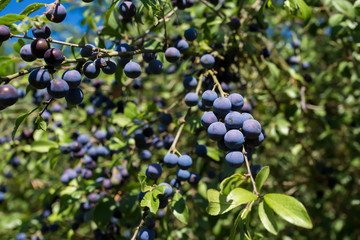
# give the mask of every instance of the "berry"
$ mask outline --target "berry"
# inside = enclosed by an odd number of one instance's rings
[[[183,81],[183,85],[186,90],[191,90],[195,89],[198,83],[195,77],[191,76],[187,76]]]
[[[94,50],[95,46],[91,44],[85,44],[85,48],[81,48],[80,51],[80,55],[83,57],[89,57],[93,55],[94,54],[92,50],[93,48]]]
[[[99,73],[100,73],[100,69],[96,67],[95,63],[92,61],[88,61],[88,62],[84,64],[83,68],[83,72],[85,76],[91,79],[93,79],[97,77],[98,77]]]
[[[197,145],[195,149],[195,154],[201,157],[205,157],[207,154],[207,149],[206,145]]]
[[[207,112],[205,112],[202,117],[201,120],[202,125],[206,128],[207,128],[213,123],[218,122],[218,119],[215,114],[211,111]]]
[[[193,92],[189,92],[191,93],[187,93],[184,98],[185,104],[190,107],[195,106],[198,104],[199,98],[197,94]]]
[[[51,29],[46,23],[40,28],[38,28],[34,26],[32,28],[32,32],[35,38],[42,38],[46,39],[50,37],[51,33]]]
[[[33,56],[37,58],[43,58],[46,51],[50,48],[50,44],[49,43],[46,39],[42,38],[38,38],[40,39],[33,40],[31,44],[31,51]]]
[[[204,104],[208,106],[212,106],[214,101],[218,98],[218,96],[216,92],[215,91],[207,90],[202,94],[202,100]]]
[[[157,53],[143,53],[142,56],[143,56],[143,60],[148,63],[152,60],[156,59],[157,57]]]
[[[136,8],[134,4],[130,1],[124,1],[120,3],[119,8],[119,12],[122,17],[127,18],[131,18],[135,16],[136,12]]]
[[[223,97],[219,97],[213,102],[213,106],[214,112],[220,116],[224,117],[225,116],[229,113],[232,107],[231,102],[228,98]]]
[[[263,133],[260,133],[259,137],[254,139],[247,139],[246,142],[248,146],[255,146],[255,147],[259,145],[264,141],[264,137]]]
[[[152,156],[151,152],[148,150],[142,150],[140,154],[140,159],[142,160],[146,160],[144,161],[149,160],[150,160]]]
[[[200,177],[199,175],[195,173],[191,173],[190,178],[188,180],[189,183],[192,184],[196,184],[200,181]]]
[[[261,51],[261,56],[262,54],[264,58],[266,58],[270,57],[271,53],[271,50],[267,48],[263,48]]]
[[[298,39],[294,39],[296,40],[293,40],[292,44],[293,48],[300,48],[301,44],[300,40]]]
[[[230,22],[228,22],[229,27],[233,30],[236,30],[240,28],[240,22],[239,18],[233,17],[231,17],[230,20]]]
[[[155,59],[150,61],[148,66],[149,68],[150,73],[153,74],[158,74],[162,73],[163,69],[163,65],[161,61]]]
[[[233,111],[240,111],[244,104],[244,101],[243,96],[237,93],[233,93],[229,95],[228,98],[230,100],[232,108],[231,106],[231,109]]]
[[[65,19],[66,15],[66,11],[65,7],[61,4],[57,3],[59,4],[53,5],[53,4],[48,7],[47,6],[46,12],[46,16],[48,20],[52,22],[59,23],[63,21]]]
[[[31,45],[29,44],[27,44],[23,46],[20,51],[20,55],[23,60],[27,62],[31,62],[35,60],[37,58],[33,56],[31,50]]]
[[[100,197],[97,193],[92,193],[88,195],[87,198],[90,203],[95,203],[99,201]]]
[[[177,179],[181,181],[185,181],[189,179],[191,174],[190,173],[188,170],[178,169],[177,174],[176,172]]]
[[[158,163],[154,163],[152,164],[147,168],[146,173],[147,178],[154,180],[158,179],[161,175],[162,173],[162,169],[161,165],[157,164]]]
[[[65,98],[67,102],[68,103],[72,105],[77,105],[81,103],[83,101],[84,95],[81,89],[79,88],[70,88]]]
[[[65,59],[61,51],[62,50],[60,50],[56,48],[49,48],[44,54],[44,59],[47,65],[56,67],[57,66],[61,65],[61,64],[64,60]]]
[[[212,55],[208,54],[203,55],[200,59],[200,62],[204,68],[209,69],[213,67],[215,63],[215,59]]]
[[[231,130],[227,132],[224,137],[224,142],[227,148],[232,149],[240,149],[240,148],[245,141],[243,134],[238,130]]]
[[[309,69],[310,67],[310,63],[306,61],[305,60],[302,64],[302,69],[305,70]]]
[[[36,69],[31,71],[28,77],[29,84],[35,88],[38,89],[42,89],[46,88],[49,84],[51,80],[51,77],[48,71],[43,69]]]
[[[70,88],[75,88],[79,86],[81,82],[81,75],[79,71],[75,70],[68,70],[63,73],[62,78],[64,80],[67,82]]]
[[[115,61],[111,59],[106,61],[106,66],[102,68],[102,71],[106,74],[114,74],[116,71],[117,65]]]
[[[207,131],[209,138],[213,140],[218,141],[222,139],[226,133],[226,128],[224,123],[220,122],[214,122],[208,127]]]
[[[18,93],[16,88],[11,85],[0,85],[0,107],[5,108],[12,105],[16,103],[18,99]]]
[[[256,177],[256,176],[260,171],[263,167],[260,165],[252,165],[250,169],[251,170],[251,174],[252,174],[255,179]]]
[[[192,158],[188,155],[183,155],[178,158],[178,165],[180,169],[189,169],[187,168],[191,167],[193,160],[192,162]]]
[[[244,155],[239,151],[229,151],[225,157],[225,160],[231,167],[236,168],[241,167],[244,161]]]
[[[16,240],[26,240],[27,236],[26,238],[26,234],[21,232],[22,233],[17,234],[16,236]]]
[[[4,25],[0,25],[0,42],[1,42],[5,41],[9,39],[11,35],[10,31],[8,27]]]
[[[153,229],[155,226],[155,220],[153,218],[149,217],[147,217],[145,222],[145,226],[150,229]]]
[[[142,228],[144,229],[141,229],[138,236],[139,236],[139,240],[154,240],[155,238],[155,231],[151,229],[146,228]]]
[[[141,68],[139,64],[135,62],[130,62],[126,64],[124,68],[125,75],[130,78],[136,78],[140,76],[141,74]]]
[[[248,102],[244,102],[244,104],[242,108],[241,107],[241,112],[245,112],[250,113],[252,112],[252,107],[250,103]]]
[[[211,110],[211,106],[208,106],[204,104],[202,100],[201,100],[198,102],[198,106],[201,111],[207,111]]]
[[[246,120],[243,124],[242,131],[246,138],[249,139],[257,139],[261,133],[261,126],[259,122],[253,119],[248,119],[250,120]]]
[[[66,81],[59,79],[54,79],[53,81],[52,79],[47,87],[47,90],[50,96],[54,97],[55,98],[62,98],[66,96],[69,91],[69,86]]]
[[[165,166],[169,168],[172,168],[176,166],[178,162],[178,156],[175,154],[171,153],[167,153],[164,157],[163,161]]]
[[[107,63],[106,65],[106,60],[104,58],[100,57],[96,59],[95,62],[96,67],[101,68],[106,67]]]
[[[176,48],[181,52],[179,53],[184,53],[188,51],[189,45],[186,40],[178,40],[175,44],[175,48]]]
[[[170,197],[173,191],[172,192],[172,187],[167,183],[160,183],[159,186],[166,186],[166,187],[163,194],[158,195],[158,196],[160,199],[164,199]]]
[[[186,39],[186,40],[190,41],[194,41],[197,37],[197,33],[195,29],[194,28],[190,28],[188,29],[184,32],[184,36]]]
[[[169,47],[171,48],[166,49],[165,53],[165,57],[167,61],[173,63],[179,60],[180,56],[180,52],[177,48],[173,47]]]

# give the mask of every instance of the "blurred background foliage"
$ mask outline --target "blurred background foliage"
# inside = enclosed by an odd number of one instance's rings
[[[66,107],[63,100],[56,101],[49,107],[46,130],[37,129],[32,137],[27,137],[34,129],[34,120],[39,109],[29,116],[19,127],[15,141],[10,141],[15,119],[41,104],[42,96],[31,91],[15,105],[1,112],[0,181],[9,190],[0,206],[0,234],[2,239],[12,239],[20,231],[31,233],[57,224],[57,232],[45,231],[45,239],[91,239],[93,230],[98,227],[105,230],[113,210],[114,196],[123,217],[118,224],[121,233],[115,239],[124,239],[128,232],[133,233],[142,215],[135,196],[140,192],[137,173],[144,173],[148,163],[142,165],[131,133],[146,123],[153,123],[157,128],[159,112],[178,101],[178,105],[169,111],[175,119],[167,132],[175,134],[177,119],[184,115],[187,109],[182,101],[185,91],[181,82],[186,75],[196,74],[200,67],[195,57],[209,51],[215,55],[219,79],[225,91],[241,93],[251,103],[254,117],[260,121],[268,136],[253,156],[253,163],[270,166],[270,177],[264,187],[265,192],[285,193],[297,197],[306,207],[315,227],[311,230],[304,230],[279,221],[279,235],[273,236],[263,228],[255,213],[249,223],[255,231],[270,239],[359,239],[360,191],[359,187],[360,143],[360,99],[359,66],[360,28],[359,23],[360,1],[342,0],[307,0],[312,15],[307,24],[298,15],[300,11],[292,1],[229,0],[210,5],[212,9],[197,0],[191,8],[176,11],[166,23],[168,42],[172,46],[176,37],[190,27],[196,28],[199,34],[198,39],[189,45],[191,54],[177,65],[165,62],[163,52],[157,55],[164,64],[164,75],[141,75],[139,88],[119,70],[114,76],[101,75],[98,79],[81,83],[86,98],[82,107]],[[191,155],[195,161],[194,171],[201,175],[202,180],[197,187],[183,186],[190,212],[189,223],[185,225],[179,222],[168,211],[158,222],[158,239],[226,239],[239,209],[218,217],[209,216],[205,210],[208,203],[205,197],[207,188],[218,188],[219,180],[234,173],[216,159],[224,159],[224,153],[217,150],[216,143],[210,141],[198,123],[202,113],[196,108],[181,137],[178,149]],[[96,0],[90,4],[71,0],[65,1],[70,19],[62,24],[48,23],[54,33],[52,38],[75,43],[92,43],[99,47],[111,49],[122,39],[136,49],[161,49],[164,42],[164,28],[162,23],[153,28],[162,17],[160,10],[140,6],[148,1],[133,1],[138,9],[136,20],[128,23],[120,19],[117,9],[118,2]],[[85,224],[75,232],[71,230],[71,224],[79,210],[80,202],[97,187],[95,181],[80,179],[65,187],[59,180],[64,169],[77,167],[80,160],[62,152],[60,146],[71,144],[75,133],[85,133],[92,137],[99,128],[113,134],[105,144],[114,154],[102,157],[93,173],[97,176],[116,165],[126,166],[130,176],[121,186],[111,190],[96,209],[85,214]],[[9,75],[27,67],[19,56],[19,47],[23,40],[14,39],[3,43],[0,49],[0,76]],[[196,157],[194,152],[196,144],[205,144],[214,150],[211,154],[213,159]],[[31,26],[34,21],[47,21],[41,15],[43,8],[32,14],[25,23],[15,22],[16,26]],[[241,28],[232,32],[227,25],[229,17],[240,17]],[[168,150],[152,148],[153,163],[163,158]],[[13,86],[26,90],[27,76],[10,81]],[[69,58],[80,57],[79,50],[64,46],[64,54]],[[42,212],[50,207],[53,213],[47,218],[41,218]],[[95,104],[95,115],[88,115],[85,108]],[[264,47],[272,51],[267,59],[260,53]],[[176,173],[167,170],[163,175],[169,181]],[[15,156],[20,160],[19,166],[8,164]],[[146,69],[140,55],[133,58]],[[144,38],[136,39],[148,29],[152,31]],[[101,96],[107,100],[97,104],[93,102]],[[173,10],[169,3],[165,8],[165,14]],[[4,15],[10,4],[0,12],[0,18]],[[239,172],[245,173],[245,168],[239,168]],[[15,8],[19,3],[11,2]],[[22,6],[30,4],[24,0]],[[61,77],[61,71],[54,76]],[[74,12],[76,19],[70,18]],[[219,13],[227,17],[221,18]]]

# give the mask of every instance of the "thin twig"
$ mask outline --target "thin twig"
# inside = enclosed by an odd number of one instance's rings
[[[220,93],[221,97],[225,97],[227,95],[223,90],[220,83],[215,74],[212,70],[208,70],[208,74],[209,72],[212,77],[214,79],[212,80],[216,83],[215,84],[217,87]]]
[[[201,2],[209,8],[221,18],[224,19],[225,17],[225,16],[221,11],[217,10],[212,6],[205,0],[200,0]]]
[[[131,239],[132,240],[136,240],[136,238],[141,228],[145,223],[145,220],[148,214],[149,209],[146,207],[144,210],[144,212],[142,218],[142,219],[136,229]]]
[[[141,39],[142,39],[157,27],[159,24],[168,19],[176,12],[177,8],[178,7],[173,8],[164,18],[159,19],[158,23],[147,30],[141,35],[133,39],[132,42],[133,43]]]
[[[50,38],[47,39],[47,41],[53,43],[67,46],[79,48],[84,48],[92,50],[94,52],[98,51],[101,52],[106,53],[110,53],[114,51],[110,50],[109,50],[101,48],[93,48],[85,45],[81,45],[72,43],[69,43],[61,41],[55,40],[50,37]],[[32,40],[36,40],[36,38],[30,37],[29,37],[26,35],[11,35],[12,39],[13,37],[18,38],[22,38]]]
[[[128,52],[122,52],[112,51],[108,53],[104,53],[99,56],[101,57],[106,57],[125,56],[132,56],[137,54],[148,53],[155,53],[164,51],[160,49],[159,50],[147,49],[146,49],[141,49],[137,50]],[[47,68],[47,65],[43,65],[41,66],[33,67],[26,70],[23,70],[17,73],[12,74],[4,77],[0,77],[0,83],[7,83],[11,81],[13,79],[27,74],[31,72],[32,70],[37,69],[42,69]],[[85,62],[89,60],[93,60],[97,58],[98,56],[94,55],[89,57],[70,59],[66,59],[65,62],[64,60],[60,66],[71,63],[74,63]]]
[[[257,190],[255,181],[252,175],[249,163],[247,156],[247,153],[244,146],[243,147],[242,152],[244,156],[245,161],[248,173],[250,177],[252,183],[254,195],[255,193],[258,197],[259,195],[259,194]]]

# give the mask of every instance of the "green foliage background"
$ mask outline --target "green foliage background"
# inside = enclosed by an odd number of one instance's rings
[[[360,28],[359,24],[360,2],[347,0],[308,0],[306,9],[302,0],[271,1],[239,0],[230,0],[211,9],[198,0],[194,6],[183,11],[179,10],[166,23],[168,42],[173,45],[170,39],[177,34],[181,35],[188,27],[195,27],[199,33],[198,40],[190,45],[190,50],[196,57],[212,50],[211,46],[216,43],[225,43],[212,53],[220,58],[234,55],[234,62],[225,62],[239,77],[232,92],[239,92],[253,104],[253,116],[260,121],[267,134],[267,138],[254,155],[253,163],[270,166],[270,176],[263,187],[262,193],[283,193],[293,196],[304,204],[313,223],[313,229],[308,230],[293,226],[275,216],[279,231],[276,236],[266,231],[259,219],[256,204],[245,226],[255,240],[262,236],[267,239],[357,239],[360,235],[359,205],[360,125],[360,107],[359,60]],[[33,233],[40,229],[42,220],[39,216],[44,208],[58,194],[60,198],[52,207],[54,212],[47,221],[59,223],[60,229],[56,232],[45,235],[46,239],[92,239],[91,230],[97,227],[105,229],[115,205],[114,196],[122,198],[116,205],[124,215],[119,224],[121,235],[128,231],[133,232],[141,218],[141,209],[136,199],[141,187],[138,178],[138,173],[144,173],[148,163],[141,163],[131,137],[122,137],[121,132],[125,128],[130,132],[140,127],[133,120],[151,121],[157,117],[158,108],[153,101],[154,96],[161,96],[169,106],[178,100],[179,104],[170,111],[174,115],[184,115],[187,109],[181,100],[187,91],[183,89],[182,82],[185,74],[190,74],[189,69],[201,70],[200,64],[192,63],[189,58],[182,61],[175,73],[156,76],[142,75],[143,90],[135,90],[130,87],[132,80],[126,78],[120,68],[114,76],[100,75],[104,82],[101,87],[103,93],[115,100],[123,100],[126,104],[124,113],[112,112],[111,117],[104,117],[100,107],[94,117],[87,117],[85,110],[79,107],[71,108],[58,113],[53,113],[50,121],[42,127],[48,130],[35,130],[34,141],[18,140],[0,145],[0,169],[4,173],[11,169],[13,177],[7,180],[1,173],[0,182],[7,185],[6,201],[0,205],[0,234],[2,239],[12,239],[20,231]],[[217,150],[216,143],[210,141],[199,125],[201,112],[195,108],[178,144],[179,151],[191,153],[195,161],[194,171],[202,175],[202,180],[197,187],[184,186],[184,197],[189,213],[187,225],[181,222],[169,212],[158,222],[158,239],[227,239],[241,207],[220,216],[211,216],[205,211],[208,204],[206,192],[209,188],[219,189],[219,178],[211,179],[206,176],[207,169],[214,169],[218,175],[229,176],[234,172],[226,166],[208,158],[195,158],[194,149],[197,143],[204,144],[213,149],[209,154],[212,159],[223,161],[224,153]],[[87,223],[75,232],[70,229],[70,224],[79,207],[81,200],[97,187],[94,180],[75,180],[67,188],[60,183],[59,178],[65,168],[76,166],[78,161],[60,152],[59,146],[72,142],[70,134],[77,132],[93,134],[96,129],[105,129],[112,125],[117,133],[105,144],[112,150],[118,150],[111,158],[102,158],[100,166],[109,167],[128,162],[129,181],[114,191],[85,216]],[[140,48],[161,50],[164,42],[164,25],[158,21],[163,17],[162,7],[166,13],[172,10],[171,3],[164,1],[134,1],[138,9],[136,21],[129,23],[119,20],[116,2],[98,0],[88,4],[78,1],[69,1],[68,15],[74,7],[85,6],[82,23],[89,30],[79,35],[75,34],[66,41],[77,43],[95,43],[97,47],[113,49],[115,40],[132,41],[149,29],[153,30],[141,42]],[[15,105],[0,112],[1,136],[10,137],[17,117],[34,109],[37,105],[31,104],[31,89],[29,94]],[[4,42],[0,49],[0,77],[16,73],[22,61],[19,57],[19,49],[27,40],[19,39],[16,43]],[[9,25],[13,33],[26,31],[33,25],[47,20],[42,16],[27,18],[26,14],[0,17],[0,24]],[[311,64],[309,70],[302,70],[300,66],[289,66],[285,60],[292,55],[299,55],[302,62],[307,60]],[[17,135],[33,128],[37,110],[18,127]],[[233,33],[226,24],[232,15],[241,18],[241,28]],[[26,89],[27,76],[11,80],[12,85]],[[80,57],[79,50],[67,47],[62,47],[68,58]],[[85,102],[89,104],[89,98],[96,90],[89,84],[84,84]],[[21,164],[17,169],[13,169],[7,164],[13,154],[20,158]],[[268,26],[254,33],[248,30],[251,23],[258,22]],[[167,150],[153,150],[153,163],[163,158]],[[49,23],[53,31],[72,32],[71,28]],[[259,53],[265,46],[273,51],[268,59],[263,59]],[[290,43],[295,39],[301,39],[301,48],[294,50]],[[176,172],[165,170],[163,178],[169,181]],[[163,53],[158,53],[165,70],[172,65],[165,61]],[[170,130],[175,134],[178,124],[176,118]],[[305,73],[313,77],[310,82],[304,80]],[[62,127],[54,127],[54,120],[62,122]],[[14,48],[10,56],[5,53],[6,48]],[[140,56],[134,56],[137,61],[145,68]],[[242,166],[237,172],[246,173],[246,169]],[[98,25],[103,25],[104,29],[98,33]],[[222,19],[213,10],[227,17]],[[64,99],[54,102],[64,105]],[[114,78],[118,84],[112,85]],[[100,173],[100,167],[95,172]],[[240,239],[239,233],[235,239]]]

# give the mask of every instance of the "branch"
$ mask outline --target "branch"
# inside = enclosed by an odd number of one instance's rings
[[[50,38],[47,39],[47,41],[52,43],[69,46],[71,47],[82,48],[90,49],[94,52],[99,51],[99,52],[108,53],[112,52],[112,50],[109,50],[101,48],[93,48],[85,45],[81,45],[72,43],[69,43],[61,41],[55,40],[50,37]],[[36,40],[36,38],[29,37],[26,35],[15,35],[11,34],[11,38],[15,37],[16,38],[22,38],[32,40]]]
[[[177,132],[173,142],[171,146],[168,151],[168,153],[172,152],[170,151],[177,152],[176,147],[177,142],[178,142],[185,125],[187,119],[191,112],[191,107],[189,107],[187,112],[185,116],[181,119],[179,120],[180,122],[180,126]],[[201,74],[199,78],[195,93],[198,94],[199,94],[200,90],[201,90],[203,74]]]
[[[148,214],[149,209],[146,207],[145,206],[144,212],[142,218],[142,219],[136,229],[131,239],[132,240],[136,240],[136,238],[139,232],[141,227],[145,224],[145,220]]]
[[[208,74],[209,72],[210,74],[213,78],[214,83],[215,81],[215,87],[216,85],[220,93],[221,97],[225,97],[227,95],[223,90],[220,83],[215,74],[212,70],[208,70]]]
[[[217,10],[212,6],[205,0],[200,0],[201,2],[209,8],[220,17],[220,18],[225,19],[226,16],[221,12],[222,11]]]
[[[244,156],[245,161],[247,168],[248,174],[250,177],[252,183],[254,195],[255,193],[258,197],[259,195],[259,194],[257,190],[255,181],[252,175],[249,163],[247,156],[247,153],[244,146],[243,145],[243,149],[242,152]]]
[[[126,56],[132,56],[137,54],[148,53],[155,53],[164,51],[160,49],[159,50],[147,49],[146,49],[141,49],[137,50],[128,52],[122,52],[112,51],[108,53],[104,53],[100,55],[96,55],[88,57],[71,59],[66,59],[60,66],[71,63],[78,63],[85,62],[89,60],[93,60],[97,58],[98,57],[105,57]],[[32,70],[37,69],[41,69],[48,68],[48,66],[46,65],[41,65],[43,66],[33,67],[26,70],[23,70],[17,73],[9,75],[4,77],[0,77],[0,83],[7,83],[11,81],[13,79],[27,74],[31,72]]]
[[[163,18],[159,19],[158,23],[147,30],[141,35],[133,39],[132,42],[133,43],[143,38],[153,30],[161,23],[164,21],[166,21],[168,19],[176,12],[177,8],[178,7],[174,7],[173,10],[172,10]]]

